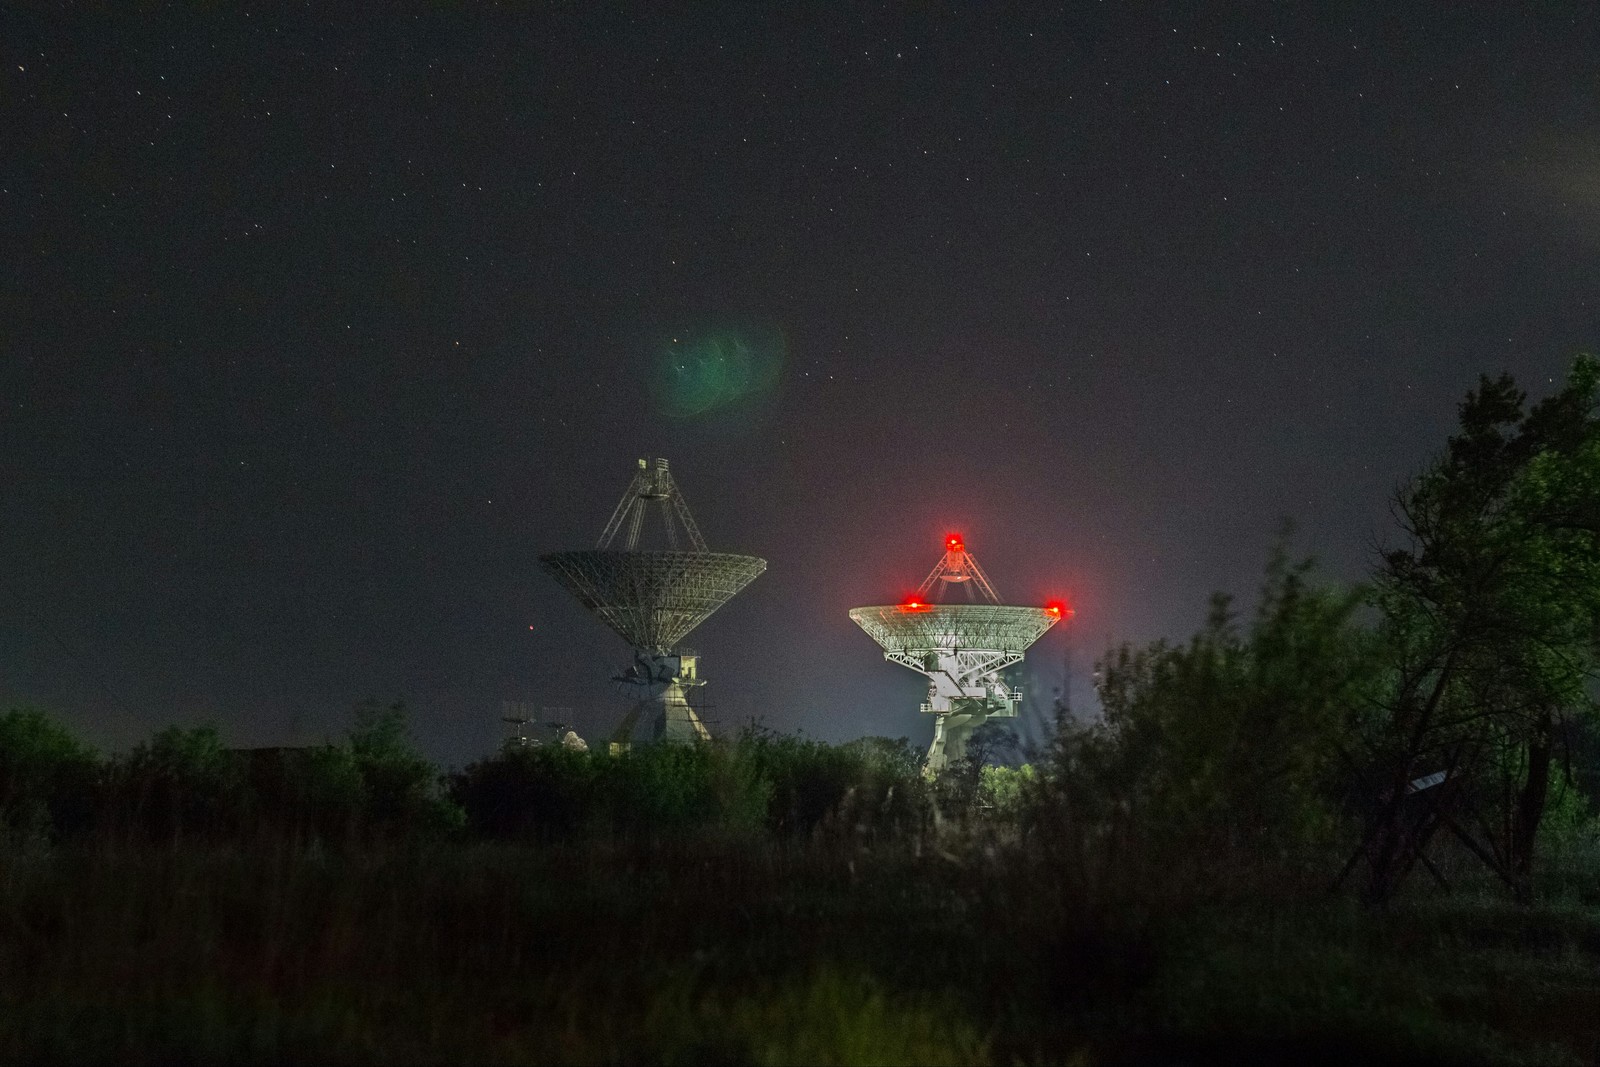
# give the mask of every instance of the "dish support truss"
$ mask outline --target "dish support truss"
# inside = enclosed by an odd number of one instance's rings
[[[597,544],[598,549],[608,549],[626,522],[628,530],[624,548],[629,551],[637,550],[646,512],[652,504],[659,504],[669,546],[674,551],[680,549],[679,526],[688,542],[687,550],[702,553],[709,550],[693,519],[686,502],[670,473],[667,459],[658,457],[652,460],[638,459],[638,469],[609,520]]]
[[[991,718],[1015,718],[1020,712],[1023,694],[1020,686],[1010,686],[1000,674],[1025,659],[1021,651],[938,650],[919,655],[902,652],[885,652],[885,658],[923,674],[929,679],[928,700],[920,705],[921,713],[935,715],[935,733],[925,765],[929,774],[938,774],[952,762],[964,759],[971,734]]]
[[[980,600],[995,605],[1000,604],[999,596],[975,557],[967,551],[962,536],[953,534],[946,537],[944,555],[917,589],[918,594],[924,596],[937,592],[936,583],[959,586],[965,589],[969,601]]]

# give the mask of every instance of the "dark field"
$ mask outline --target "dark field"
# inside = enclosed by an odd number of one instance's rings
[[[1377,1057],[1415,1062],[1592,1062],[1600,1050],[1600,908],[1572,905],[1526,909],[1475,898],[1411,900],[1375,914],[1341,901],[1125,901],[1080,897],[1038,862],[972,840],[945,851],[706,841],[651,848],[439,844],[420,848],[74,848],[8,861],[0,894],[2,938],[0,1052],[7,1060],[230,1060],[861,1063],[1194,1062],[1257,1057],[1341,1064]]]

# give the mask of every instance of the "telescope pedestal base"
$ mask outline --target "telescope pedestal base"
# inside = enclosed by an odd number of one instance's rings
[[[667,686],[658,694],[642,698],[632,706],[612,735],[610,747],[613,753],[624,751],[631,746],[634,734],[642,720],[648,719],[651,723],[653,740],[696,742],[712,740],[709,730],[686,700],[687,692],[685,685],[676,682]]]

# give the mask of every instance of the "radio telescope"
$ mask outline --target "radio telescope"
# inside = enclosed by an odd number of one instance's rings
[[[655,739],[710,740],[709,731],[686,700],[689,689],[704,684],[697,671],[697,654],[678,645],[689,633],[766,569],[766,561],[756,557],[709,551],[671,474],[666,459],[638,460],[638,469],[607,524],[595,549],[552,553],[540,557],[539,563],[588,610],[629,643],[634,652],[634,663],[615,679],[641,694],[612,736],[612,751],[627,747],[641,718],[649,715]],[[658,507],[665,525],[666,551],[645,551],[638,548],[647,512]],[[627,530],[623,549],[611,547],[625,525]]]
[[[848,615],[883,648],[885,658],[929,677],[928,700],[921,704],[921,712],[935,715],[935,734],[924,767],[934,774],[964,756],[971,733],[990,718],[1011,718],[1019,714],[1023,691],[1005,681],[1001,672],[1023,660],[1026,649],[1071,611],[1058,603],[1036,608],[1001,604],[991,583],[958,534],[946,538],[944,555],[916,592],[900,605],[856,607]],[[944,604],[935,602],[953,585],[963,588],[970,603]]]

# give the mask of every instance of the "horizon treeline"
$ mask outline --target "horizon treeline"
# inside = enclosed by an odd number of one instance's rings
[[[978,759],[936,782],[922,776],[919,756],[907,739],[868,737],[836,746],[751,725],[733,739],[705,744],[663,743],[614,754],[549,745],[511,745],[460,770],[442,771],[418,752],[407,734],[405,705],[369,701],[356,708],[354,725],[342,741],[307,747],[242,749],[225,748],[215,726],[167,727],[123,754],[103,757],[42,711],[16,708],[0,716],[0,836],[13,847],[96,839],[191,843],[287,838],[330,843],[463,838],[547,843],[585,839],[654,840],[706,834],[787,838],[834,830],[878,838],[920,831],[943,811],[1014,803],[1031,770],[982,766]]]

